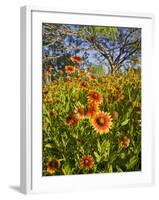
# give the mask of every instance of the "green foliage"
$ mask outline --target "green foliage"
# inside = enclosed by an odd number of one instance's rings
[[[92,66],[90,70],[92,74],[93,73],[94,74],[98,77],[102,77],[105,72],[103,67],[101,66]]]
[[[106,38],[111,40],[115,42],[115,41],[117,38],[117,36],[118,28],[114,27],[109,27],[93,26],[89,26],[86,28],[79,27],[78,32],[80,37],[85,40],[87,39],[87,37],[96,36],[94,37],[98,36],[101,36],[106,37]],[[89,36],[88,35],[89,32]]]
[[[60,75],[51,81],[49,82],[43,83],[43,105],[42,109],[43,113],[42,125],[43,131],[43,176],[54,175],[65,175],[91,173],[107,173],[118,172],[137,171],[141,170],[141,127],[139,122],[141,119],[140,107],[141,109],[141,83],[140,70],[136,71],[132,68],[127,72],[123,72],[120,74],[102,74],[102,69],[95,66],[91,68],[89,74],[85,73],[79,77],[77,73],[79,69],[77,68],[75,73],[69,75],[69,82],[66,78],[66,75]],[[91,90],[99,91],[103,99],[102,103],[99,105],[99,109],[105,113],[109,112],[112,119],[112,127],[107,134],[101,134],[96,131],[92,125],[91,118],[82,118],[72,125],[73,121],[68,122],[69,117],[72,117],[76,108],[85,108],[88,103],[87,93]],[[86,155],[90,155],[94,161],[93,167],[88,170],[81,169],[81,158]],[[48,169],[48,164],[50,159],[58,160],[60,163],[56,170],[51,173]],[[95,80],[90,80],[89,76],[91,72],[96,78]],[[83,82],[87,84],[86,88],[79,85]],[[123,141],[124,135],[127,140]],[[113,112],[119,113],[115,116]]]
[[[118,28],[114,27],[104,27],[96,26],[98,27],[93,27],[93,31],[92,31],[96,36],[99,35],[100,35],[107,38],[112,40],[115,41],[117,37],[117,34]]]

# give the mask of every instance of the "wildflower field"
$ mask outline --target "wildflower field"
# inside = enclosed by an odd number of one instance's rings
[[[85,62],[85,57],[78,51],[75,55],[71,54],[63,61],[64,57],[58,63],[53,60],[45,61],[48,57],[43,56],[43,75],[42,94],[43,98],[42,113],[43,155],[42,172],[43,176],[83,174],[96,173],[105,173],[120,172],[137,171],[141,170],[141,67],[137,58],[129,58],[130,64],[127,69],[112,71],[103,70],[102,64],[98,66]],[[45,33],[51,30],[45,29]],[[78,30],[72,29],[74,32]],[[56,48],[53,46],[48,48],[52,48]],[[49,45],[45,43],[44,46]]]

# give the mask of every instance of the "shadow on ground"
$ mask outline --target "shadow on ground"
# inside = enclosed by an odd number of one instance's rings
[[[16,185],[12,185],[8,187],[15,191],[21,193],[20,188],[21,187]]]

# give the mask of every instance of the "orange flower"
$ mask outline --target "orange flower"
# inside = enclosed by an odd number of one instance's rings
[[[78,70],[78,77],[80,77],[84,75],[85,74],[84,70]]]
[[[54,174],[56,171],[57,170],[59,169],[61,165],[60,160],[55,160],[57,159],[53,160],[51,159],[48,163],[47,168],[47,172],[50,174]]]
[[[75,107],[74,114],[75,112],[75,117],[79,120],[84,118],[85,114],[84,116],[84,109],[81,107],[77,107],[76,109]]]
[[[50,77],[51,77],[51,75],[48,71],[44,71],[43,74],[43,75],[45,78]]]
[[[81,63],[82,61],[81,57],[79,56],[73,56],[70,58],[73,63]]]
[[[48,66],[48,70],[49,72],[53,70],[54,68],[52,66]]]
[[[71,77],[70,76],[66,76],[66,81],[68,82],[72,82]]]
[[[127,136],[123,136],[120,142],[120,146],[124,148],[128,148],[129,144],[130,144],[130,140]]]
[[[92,117],[96,114],[97,111],[98,113],[98,109],[99,109],[97,104],[93,103],[94,104],[89,104],[85,107],[84,111],[85,115],[85,117],[91,118]]]
[[[48,104],[52,104],[53,103],[53,99],[49,96],[47,96],[44,98],[44,102]]]
[[[96,77],[93,75],[89,74],[86,76],[90,79],[88,80],[96,81]]]
[[[92,125],[94,128],[99,134],[108,133],[111,128],[112,124],[112,120],[111,116],[107,113],[101,112],[96,113],[91,120]]]
[[[80,88],[83,88],[88,89],[88,86],[86,82],[80,82],[79,85]]]
[[[71,125],[70,126],[74,125],[78,122],[78,118],[74,115],[73,116],[69,116],[66,120],[67,125]]]
[[[65,67],[65,72],[69,74],[71,74],[75,73],[75,67],[73,66],[68,65],[66,66]]]
[[[43,87],[42,92],[44,95],[48,94],[48,88],[44,88]]]
[[[80,160],[80,167],[81,169],[90,170],[92,167],[93,169],[94,164],[94,160],[92,156],[90,155],[84,155]]]
[[[91,103],[101,104],[103,100],[102,97],[102,95],[98,92],[94,90],[90,90],[92,91],[89,91],[88,95],[87,93],[88,102]]]

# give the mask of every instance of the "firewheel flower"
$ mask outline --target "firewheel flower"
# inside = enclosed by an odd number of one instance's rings
[[[80,82],[79,85],[80,88],[88,89],[88,86],[86,82]]]
[[[66,81],[68,82],[72,82],[71,77],[70,76],[66,76]]]
[[[56,160],[52,160],[52,158],[48,163],[47,167],[47,171],[49,174],[53,174],[59,169],[61,165],[60,160],[54,159]]]
[[[48,71],[51,72],[54,68],[54,67],[50,65],[49,67],[48,65]]]
[[[99,109],[98,104],[94,103],[90,104],[89,104],[85,107],[84,112],[84,114],[86,118],[90,118],[94,116],[98,111]]]
[[[76,107],[74,111],[75,115],[75,116],[78,120],[83,119],[85,115],[84,114],[84,108],[80,107]]]
[[[78,122],[79,119],[75,116],[77,115],[71,115],[73,116],[69,116],[66,120],[67,125],[73,126],[74,125]]]
[[[46,77],[51,77],[51,75],[48,71],[44,71],[43,73],[43,77],[48,78]]]
[[[130,139],[126,136],[124,136],[121,138],[120,145],[123,149],[124,148],[128,148],[128,147],[130,143]]]
[[[78,70],[78,77],[80,77],[84,75],[85,74],[84,70]]]
[[[108,114],[110,113],[99,112],[95,114],[91,120],[92,125],[95,130],[100,134],[108,133],[112,126],[112,119],[110,115]]]
[[[67,74],[71,74],[75,73],[75,67],[73,66],[68,65],[66,66],[65,67],[65,71]]]
[[[84,155],[80,160],[80,167],[81,169],[90,170],[92,167],[93,169],[94,164],[94,160],[92,156],[90,155]]]
[[[95,81],[96,81],[96,77],[94,75],[90,74],[89,74],[86,76],[90,79],[88,80]]]
[[[73,63],[81,63],[82,60],[80,56],[73,56],[70,58]]]
[[[102,95],[98,92],[94,90],[93,90],[89,91],[89,93],[87,95],[88,102],[91,103],[101,104],[103,100],[102,97]]]

